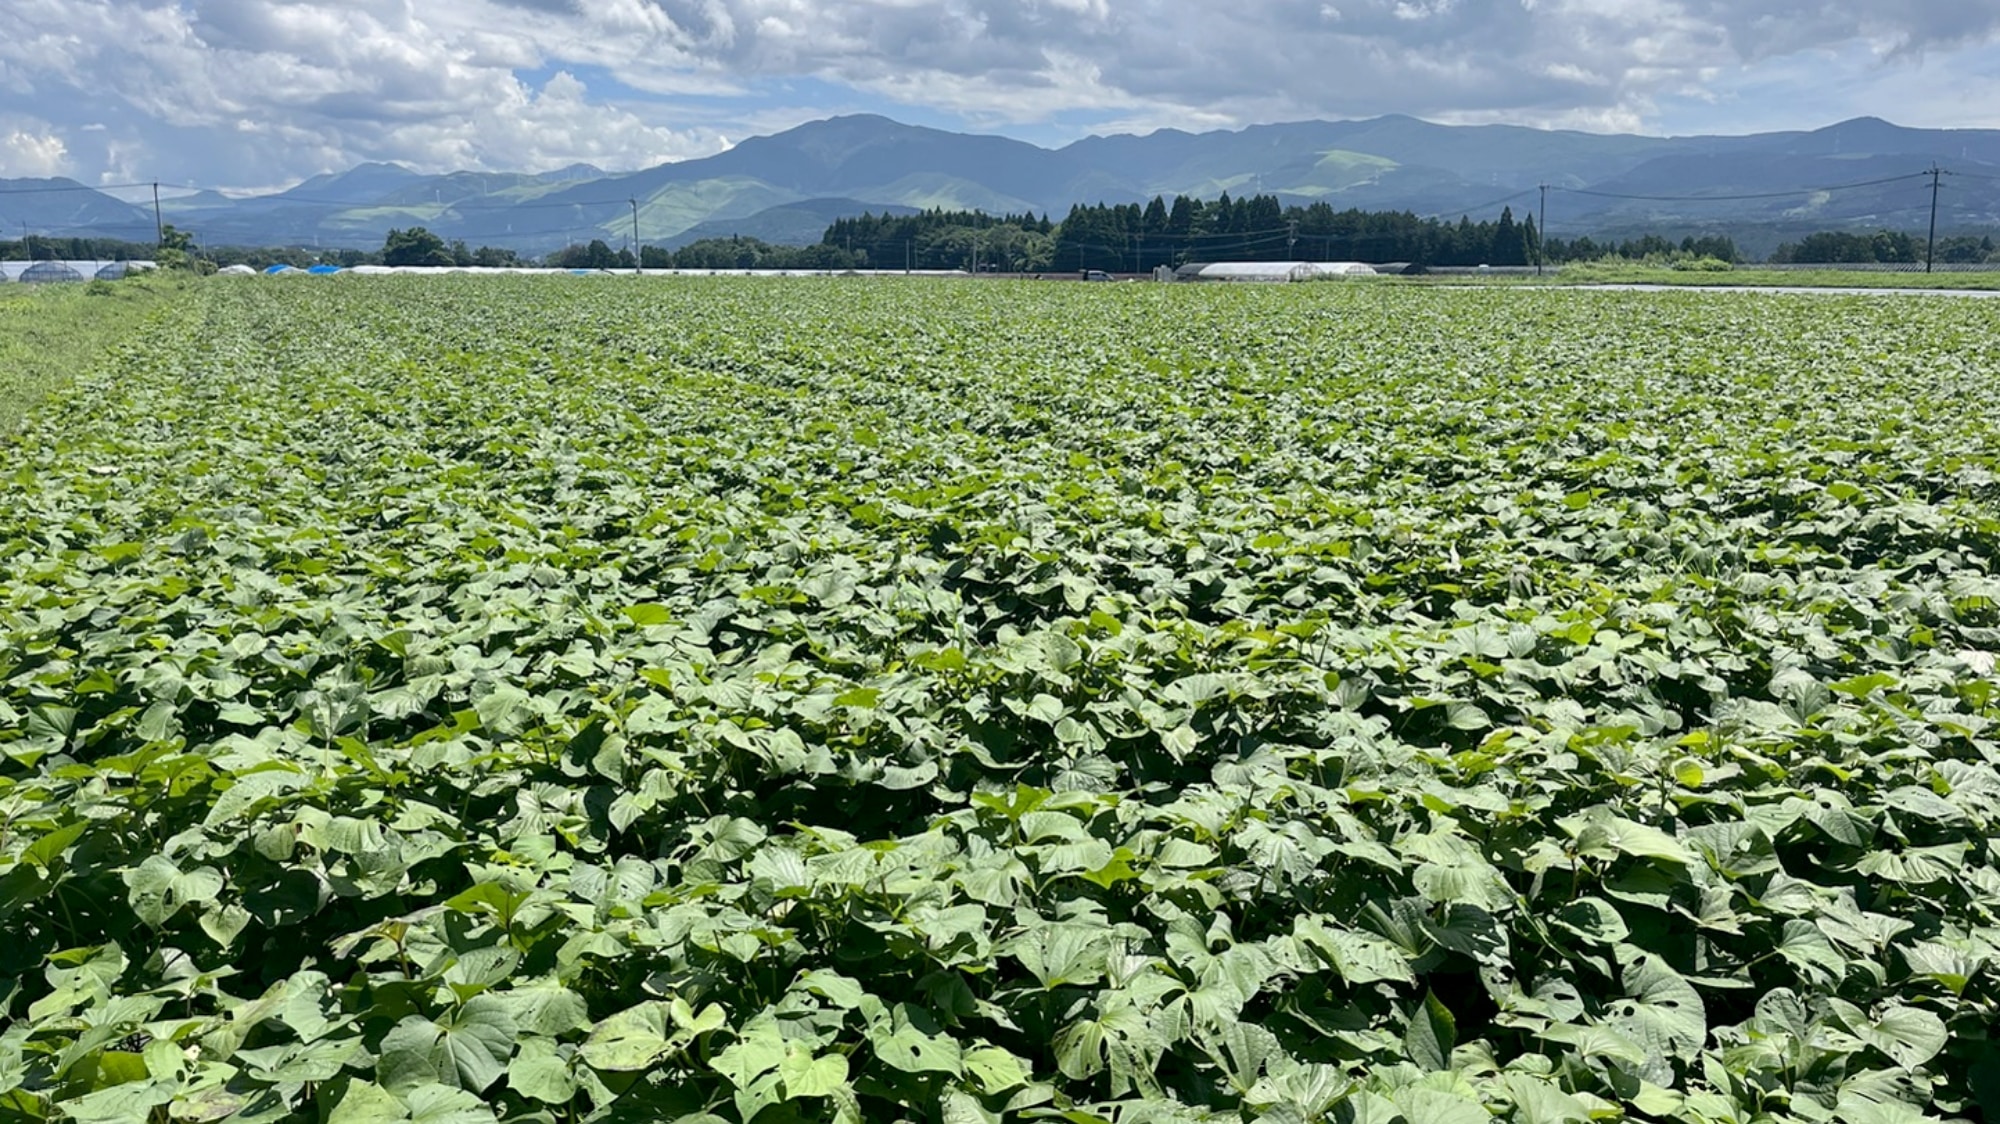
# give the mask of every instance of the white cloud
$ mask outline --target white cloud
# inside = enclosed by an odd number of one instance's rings
[[[705,128],[680,131],[651,125],[630,111],[590,103],[585,86],[567,72],[559,72],[537,92],[515,82],[501,83],[495,88],[496,101],[473,109],[469,118],[414,124],[398,130],[402,144],[430,155],[429,163],[441,168],[500,169],[542,171],[580,162],[623,168],[641,167],[720,151],[729,145],[723,134]]]
[[[977,127],[1014,128],[1053,122],[1074,133],[1156,123],[1190,128],[1401,112],[1447,121],[1497,121],[1623,131],[1692,121],[1705,128],[1827,124],[1833,112],[1865,112],[1843,88],[1881,96],[1872,111],[1918,124],[1989,123],[2000,4],[1990,0],[1430,0],[1247,0],[1224,6],[1173,0],[334,0],[7,0],[0,8],[0,121],[35,119],[9,138],[8,168],[61,166],[83,176],[126,175],[233,186],[282,182],[368,160],[398,160],[422,169],[544,169],[582,160],[622,169],[717,151],[732,136],[845,110],[910,108]]]
[[[0,176],[15,177],[52,177],[67,174],[70,164],[67,146],[61,138],[48,131],[31,126],[10,128],[6,135],[4,146],[0,146]]]

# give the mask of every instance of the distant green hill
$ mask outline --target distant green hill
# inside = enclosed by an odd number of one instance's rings
[[[702,222],[660,242],[664,248],[675,249],[705,239],[734,237],[753,238],[775,245],[808,245],[820,242],[825,232],[835,219],[860,215],[866,212],[877,214],[909,214],[918,211],[914,207],[870,203],[854,199],[835,198],[806,200],[770,208],[739,219],[715,219]]]
[[[899,207],[1046,213],[1059,221],[1073,204],[1145,201],[1153,197],[1271,194],[1291,202],[1444,216],[1537,210],[1546,184],[1551,235],[1635,230],[1732,233],[1748,247],[1801,227],[1838,229],[1915,228],[1928,219],[1929,183],[1918,174],[1936,161],[1956,172],[1941,198],[1940,226],[1964,231],[2000,225],[2000,130],[1912,130],[1868,117],[1817,130],[1730,137],[1653,138],[1495,126],[1446,126],[1399,115],[1359,121],[1289,123],[1198,134],[1165,129],[1146,136],[1091,137],[1054,150],[1000,137],[954,133],[864,115],[834,118],[747,140],[720,154],[612,176],[586,165],[543,174],[457,173],[429,177],[396,165],[371,164],[308,180],[285,192],[239,200],[206,193],[167,203],[166,212],[207,244],[313,244],[374,248],[392,226],[426,225],[444,237],[538,253],[580,240],[630,241],[635,204],[641,241],[669,247],[734,232],[776,243],[810,243],[836,214]],[[79,189],[13,197],[16,210],[48,234],[138,234],[151,225],[151,211]]]

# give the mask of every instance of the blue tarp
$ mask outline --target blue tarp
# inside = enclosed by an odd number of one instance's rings
[[[266,274],[277,274],[297,271],[296,268],[285,264],[275,264],[262,271]]]
[[[309,268],[306,272],[316,275],[326,275],[335,274],[341,272],[341,267],[325,264],[317,264]]]

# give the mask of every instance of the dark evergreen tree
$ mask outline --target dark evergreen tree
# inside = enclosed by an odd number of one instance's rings
[[[1509,267],[1526,265],[1528,261],[1521,229],[1514,220],[1510,206],[1503,209],[1502,214],[1492,233],[1486,264]]]

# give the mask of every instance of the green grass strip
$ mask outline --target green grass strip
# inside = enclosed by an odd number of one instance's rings
[[[196,284],[190,277],[137,276],[114,282],[34,286],[17,284],[0,287],[0,435],[13,432],[27,413],[105,353],[112,345],[136,332],[150,315]]]

